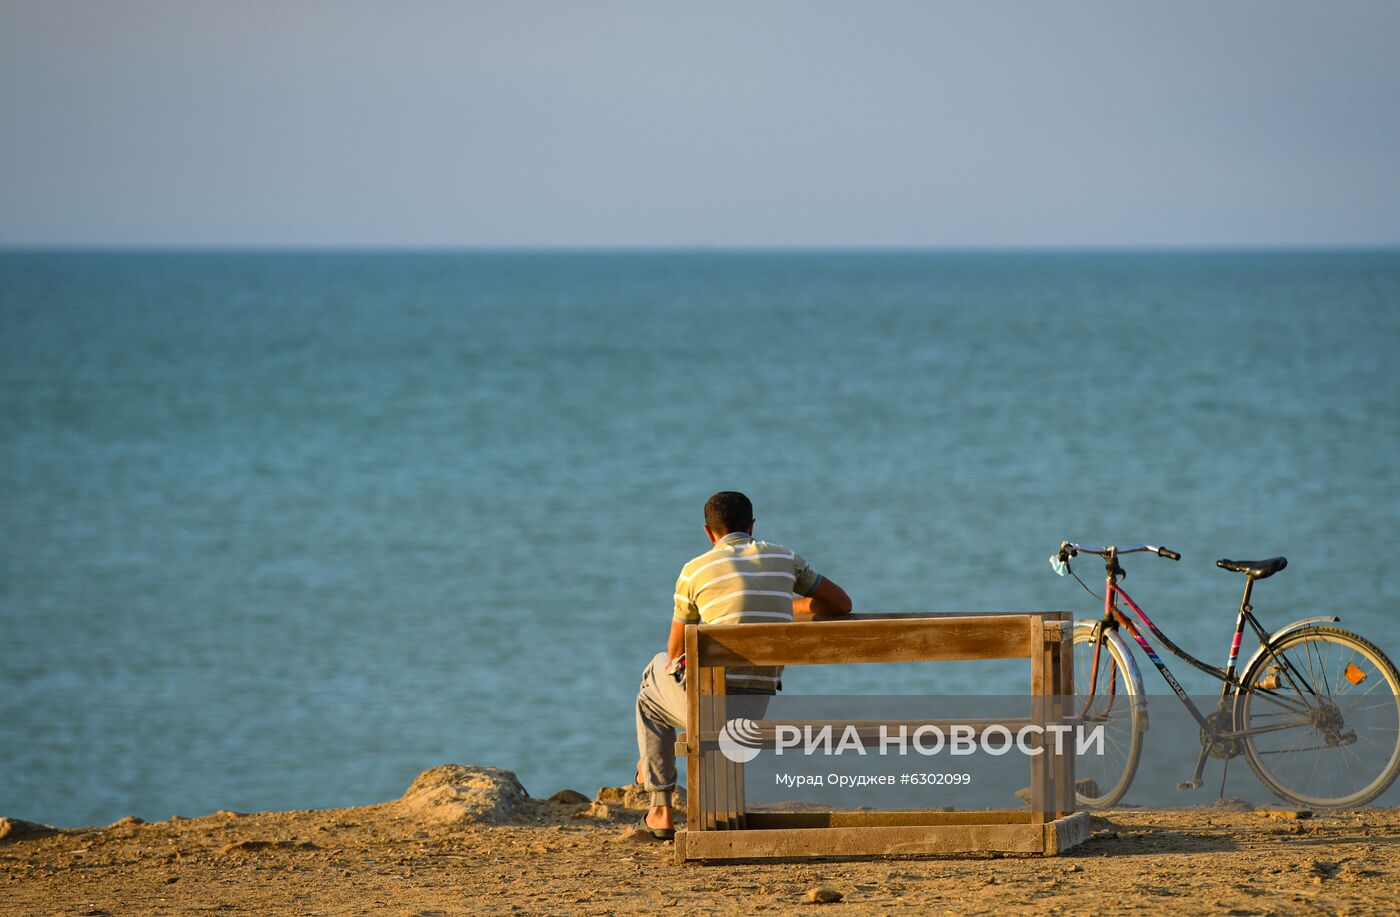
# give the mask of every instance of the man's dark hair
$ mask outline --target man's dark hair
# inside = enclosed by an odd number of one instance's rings
[[[747,530],[754,518],[752,504],[747,496],[739,492],[726,491],[717,493],[710,497],[705,506],[705,520],[711,531],[717,535],[724,535]]]

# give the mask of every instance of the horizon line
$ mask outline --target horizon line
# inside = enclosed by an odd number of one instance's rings
[[[1214,244],[960,245],[678,245],[490,245],[261,243],[206,244],[150,243],[123,244],[38,242],[34,243],[0,243],[0,254],[389,254],[618,255],[641,254],[674,255],[774,255],[1027,254],[1276,254],[1389,253],[1400,252],[1400,243]]]

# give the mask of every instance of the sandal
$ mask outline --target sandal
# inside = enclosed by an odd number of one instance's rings
[[[653,828],[646,822],[646,813],[641,816],[640,823],[640,827],[644,830],[649,833],[652,838],[661,841],[673,841],[675,837],[675,828],[659,829]]]

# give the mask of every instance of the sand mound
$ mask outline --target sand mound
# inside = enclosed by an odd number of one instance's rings
[[[517,808],[530,798],[513,772],[490,767],[478,767],[449,764],[432,768],[417,777],[400,800],[392,804],[401,815],[436,823],[499,823],[511,820]]]
[[[0,818],[0,842],[38,838],[50,836],[59,833],[59,829],[50,826],[13,818]]]

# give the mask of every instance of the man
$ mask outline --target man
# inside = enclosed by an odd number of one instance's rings
[[[657,654],[645,669],[635,708],[639,754],[637,779],[650,792],[650,806],[643,825],[659,840],[674,837],[671,803],[676,780],[674,748],[676,728],[685,728],[687,711],[683,663],[685,625],[690,624],[720,624],[792,621],[794,611],[831,616],[849,614],[852,601],[840,586],[815,572],[802,557],[787,548],[753,539],[754,520],[751,501],[741,492],[719,492],[705,503],[705,533],[714,547],[685,564],[675,586],[675,610],[666,652]],[[726,674],[726,695],[753,695],[765,709],[768,697],[780,690],[781,667],[730,667]]]

